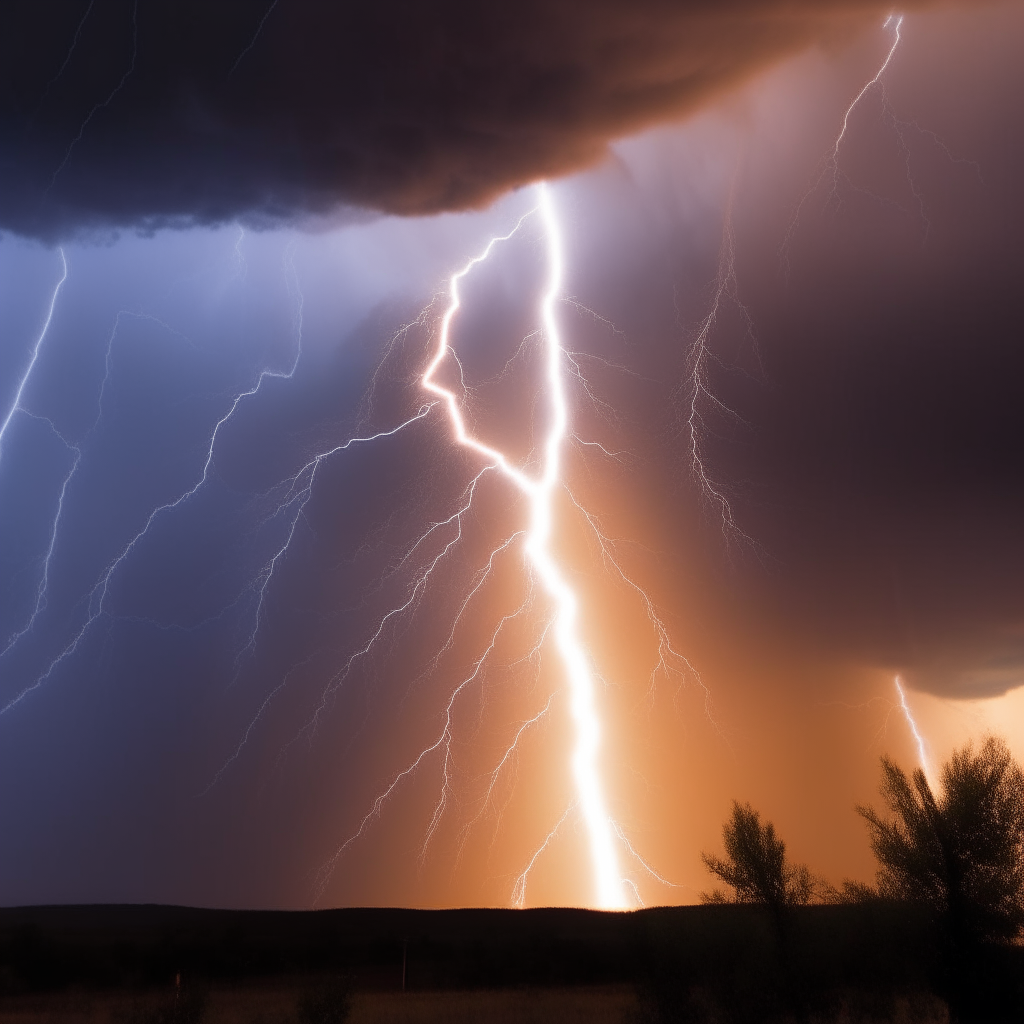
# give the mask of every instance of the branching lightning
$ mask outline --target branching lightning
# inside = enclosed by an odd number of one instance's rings
[[[789,250],[804,208],[810,197],[827,177],[831,177],[831,185],[828,200],[829,204],[835,202],[838,196],[841,174],[839,159],[840,150],[849,128],[850,117],[863,99],[872,89],[880,84],[883,74],[889,66],[899,45],[903,16],[889,15],[882,28],[894,26],[892,43],[877,71],[862,87],[845,110],[839,131],[828,152],[819,165],[818,177],[800,200],[784,237],[780,250],[785,274],[789,273]]]
[[[501,776],[507,768],[511,768],[518,753],[519,742],[526,732],[548,715],[558,691],[554,691],[549,697],[543,708],[534,716],[520,723],[510,743],[488,776],[488,785],[481,802],[480,809],[475,817],[464,825],[460,838],[459,847],[460,853],[470,832],[492,805],[495,789]],[[500,824],[501,815],[499,810],[497,828]],[[541,644],[546,636],[546,630],[542,637]]]
[[[713,368],[724,366],[710,343],[725,305],[731,305],[739,315],[750,350],[760,371],[761,360],[753,318],[740,298],[736,273],[733,210],[736,182],[734,178],[724,214],[717,270],[708,311],[699,324],[688,352],[685,376],[672,395],[677,410],[688,453],[691,480],[695,483],[706,513],[712,513],[718,521],[727,554],[737,545],[752,552],[763,561],[765,554],[758,544],[739,526],[729,497],[710,469],[704,447],[706,436],[714,433],[715,421],[737,428],[748,428],[749,424],[717,395],[712,380]]]
[[[436,740],[422,750],[410,764],[395,775],[389,784],[376,798],[370,810],[361,821],[358,830],[341,845],[319,873],[317,883],[317,900],[321,897],[335,866],[348,848],[365,833],[372,821],[379,818],[385,805],[404,779],[412,775],[428,757],[436,751],[442,751],[442,785],[438,801],[433,811],[420,851],[420,862],[425,859],[428,846],[443,816],[451,791],[452,754],[451,749],[453,738],[452,728],[454,707],[461,693],[478,678],[483,665],[495,648],[500,634],[505,625],[519,613],[515,612],[503,617],[498,624],[487,647],[474,663],[470,672],[455,687],[451,692],[443,712],[444,724]]]
[[[658,644],[658,659],[651,673],[647,699],[653,698],[659,672],[670,678],[674,676],[683,680],[692,679],[704,692],[706,716],[714,723],[710,691],[690,661],[673,646],[667,628],[646,591],[623,569],[614,552],[615,542],[604,533],[596,517],[581,505],[569,491],[569,498],[590,528],[597,541],[603,562],[626,587],[635,593],[642,602],[650,624],[656,633]]]
[[[133,73],[135,68],[138,51],[138,0],[135,0],[132,10],[131,51],[129,65],[113,89],[104,100],[95,104],[90,110],[81,124],[78,132],[68,146],[60,163],[54,171],[48,188],[52,188],[61,172],[66,166],[75,148],[82,139],[86,129],[93,118],[99,111],[109,106]]]
[[[239,54],[233,63],[228,73],[229,77],[234,74],[235,71],[244,58],[254,47],[261,34],[265,24],[278,4],[279,0],[273,0],[262,16],[250,41],[246,46]]]
[[[899,675],[894,677],[894,683],[897,693],[901,710],[912,734],[917,748],[919,764],[927,777],[931,778],[931,771],[925,742],[920,732],[907,701]]]
[[[27,383],[37,362],[42,345],[51,325],[58,296],[67,278],[68,272],[67,262],[63,249],[57,249],[60,254],[62,266],[62,274],[55,287],[50,300],[46,317],[41,330],[33,347],[31,356],[27,366],[18,383],[11,406],[0,427],[0,457],[2,457],[4,437],[14,416],[18,411],[22,411],[21,401]]]
[[[0,709],[0,715],[5,714],[47,681],[55,670],[75,653],[91,629],[106,612],[105,605],[112,579],[119,568],[130,556],[159,517],[180,507],[193,498],[208,481],[214,461],[214,454],[218,435],[221,429],[232,417],[243,399],[255,395],[267,377],[289,378],[293,375],[301,353],[301,336],[291,368],[286,372],[263,370],[251,388],[236,395],[227,410],[216,422],[211,432],[199,478],[194,485],[176,498],[153,509],[142,526],[103,571],[89,593],[86,602],[86,619],[70,642],[31,685],[25,688]],[[106,371],[100,393],[100,416],[102,416],[102,400],[110,372],[112,344],[122,315],[119,311],[107,350]],[[68,479],[61,493],[61,507],[54,525],[51,552],[56,539],[56,532]],[[45,596],[45,578],[37,605],[37,615]],[[29,626],[19,634],[18,638],[28,631],[35,619],[35,614]]]
[[[666,887],[676,889],[685,887],[677,883],[673,883],[658,872],[637,852],[620,825],[616,822],[615,831],[620,841],[635,861],[639,864],[643,871],[657,882]],[[639,906],[644,906],[644,902],[640,896],[638,888],[634,880],[624,879],[631,887]]]
[[[903,15],[891,14],[882,27],[891,31],[892,41],[881,63],[873,76],[866,81],[845,110],[835,139],[819,165],[818,175],[798,204],[783,240],[780,251],[784,273],[789,273],[789,250],[805,205],[823,182],[830,181],[825,207],[839,208],[842,185],[870,197],[880,203],[894,206],[905,213],[911,213],[905,206],[852,183],[840,168],[840,151],[847,138],[853,113],[869,93],[876,90],[880,91],[883,121],[895,132],[904,166],[906,182],[923,228],[922,243],[927,243],[931,228],[923,194],[915,182],[911,167],[911,145],[908,135],[913,132],[930,140],[951,163],[971,166],[981,181],[981,168],[975,161],[954,156],[943,140],[933,131],[923,128],[915,121],[908,121],[897,116],[890,103],[884,79],[902,40]]]
[[[848,107],[844,114],[840,130],[833,144],[828,160],[832,170],[834,187],[838,187],[838,167],[839,151],[848,129],[850,115],[870,89],[878,85],[884,73],[889,66],[901,40],[900,32],[903,21],[903,15],[890,15],[883,27],[893,26],[893,42],[882,63],[874,76],[867,81]]]
[[[540,306],[547,351],[547,384],[552,415],[541,474],[535,479],[513,465],[503,453],[472,436],[467,430],[459,396],[437,381],[437,373],[445,359],[454,355],[451,343],[451,326],[461,303],[459,284],[477,264],[488,258],[495,245],[512,237],[533,210],[522,216],[510,233],[491,239],[482,254],[470,260],[449,282],[449,303],[441,321],[436,349],[422,376],[421,386],[445,405],[456,442],[481,456],[530,502],[530,526],[523,550],[558,609],[554,627],[558,649],[568,672],[578,736],[573,770],[590,837],[599,902],[603,906],[625,906],[612,839],[612,830],[596,772],[596,750],[600,731],[594,708],[593,681],[588,661],[576,631],[577,601],[558,568],[550,551],[554,492],[559,483],[561,448],[567,436],[568,414],[562,378],[563,353],[554,308],[560,292],[563,272],[561,242],[550,191],[541,185],[539,206],[548,246],[549,278]],[[453,689],[444,714],[444,725],[438,738],[397,775],[375,801],[354,835],[339,847],[322,877],[321,892],[336,861],[377,816],[395,788],[435,750],[444,749],[442,790],[426,835],[429,842],[446,805],[449,782],[452,707],[460,692],[476,678],[493,648],[506,617],[497,627],[487,648],[475,662],[470,673]],[[400,613],[414,600],[416,588],[405,604],[389,612],[387,617]],[[456,618],[457,622],[475,591],[471,591]],[[368,645],[351,657],[358,657],[369,649]],[[466,390],[459,364],[463,395]],[[370,643],[379,636],[383,621]],[[425,584],[427,573],[416,584]],[[341,671],[347,672],[353,659]],[[439,560],[451,545],[442,550]]]
[[[30,413],[25,414],[46,423],[57,437],[74,456],[71,464],[62,481],[56,508],[50,530],[49,542],[43,560],[42,571],[37,586],[35,603],[31,613],[24,626],[10,635],[0,653],[0,660],[27,634],[31,632],[42,612],[46,609],[51,567],[57,540],[59,524],[63,515],[64,505],[68,487],[78,468],[82,457],[81,447],[68,441],[49,418]]]
[[[525,905],[526,887],[529,874],[540,856],[553,840],[565,822],[577,808],[576,803],[571,803],[565,810],[559,820],[549,832],[533,854],[522,873],[517,878],[513,887],[511,901],[513,906],[522,909]],[[619,885],[623,885],[621,879]]]
[[[254,586],[258,594],[254,624],[247,642],[238,656],[236,663],[254,648],[262,622],[267,590],[272,580],[278,564],[288,551],[293,540],[298,523],[312,495],[317,472],[323,461],[355,445],[364,444],[394,436],[411,425],[427,416],[435,403],[426,403],[415,414],[393,428],[365,436],[353,437],[342,443],[318,453],[285,482],[286,491],[278,507],[278,513],[285,512],[291,515],[291,522],[285,539],[257,575]],[[351,657],[348,668],[373,645],[373,638],[364,650]]]

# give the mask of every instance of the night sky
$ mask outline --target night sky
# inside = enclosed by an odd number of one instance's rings
[[[328,4],[302,0],[206,3],[10,3],[0,22],[0,903],[163,902],[242,907],[596,904],[587,840],[568,763],[574,736],[549,599],[522,554],[528,503],[476,454],[453,443],[450,421],[421,383],[448,304],[449,276],[506,234],[464,278],[442,382],[459,392],[470,429],[536,473],[549,423],[539,305],[548,269],[537,182],[547,180],[565,239],[565,280],[557,306],[571,425],[555,506],[555,552],[577,595],[603,732],[598,768],[633,903],[692,903],[708,884],[699,852],[716,848],[732,799],[748,800],[775,823],[794,857],[832,880],[870,880],[874,863],[853,804],[875,801],[880,753],[914,768],[920,755],[893,680],[901,678],[932,769],[958,744],[996,731],[1024,758],[1024,351],[1019,324],[1024,261],[1024,3],[907,4],[899,31],[888,7],[870,1],[584,2]]]

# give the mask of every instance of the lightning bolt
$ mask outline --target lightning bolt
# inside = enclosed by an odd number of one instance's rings
[[[35,108],[36,113],[48,95],[51,89],[61,77],[69,64],[76,49],[83,29],[95,4],[95,0],[90,0],[78,24],[70,45],[61,66],[48,83]]]
[[[4,715],[47,681],[55,670],[75,653],[96,622],[105,614],[105,604],[112,578],[146,535],[157,518],[176,509],[193,498],[208,480],[214,463],[214,453],[219,432],[232,417],[243,399],[256,395],[266,378],[290,379],[294,375],[301,353],[301,291],[296,318],[297,343],[292,365],[287,372],[266,369],[261,371],[252,387],[235,395],[228,409],[216,422],[211,432],[200,476],[195,484],[176,498],[153,509],[142,526],[104,570],[88,594],[86,601],[86,620],[71,640],[37,679],[0,708],[0,716]],[[44,608],[49,562],[56,540],[57,528],[63,509],[63,499],[70,479],[78,465],[77,458],[71,472],[64,481],[37,603],[30,622],[3,650],[5,655],[16,640],[28,632],[40,611]],[[106,372],[100,389],[99,412],[93,431],[102,417],[103,397],[110,376],[113,344],[123,311],[117,314],[107,349]],[[46,324],[34,351],[32,361],[18,391],[15,404],[4,425],[9,421],[20,400],[20,396],[50,322],[62,279],[52,299]],[[286,271],[289,267],[290,255],[286,251],[285,260]],[[129,314],[155,320],[145,314]]]
[[[735,186],[735,179],[725,211],[717,271],[709,309],[697,330],[688,354],[686,375],[672,396],[681,417],[689,455],[690,475],[695,482],[706,510],[716,512],[727,553],[737,544],[753,552],[763,562],[765,555],[759,545],[738,525],[732,505],[723,487],[715,480],[709,467],[703,444],[705,436],[712,431],[711,419],[716,418],[735,427],[750,427],[739,414],[716,395],[711,379],[714,366],[723,364],[711,347],[711,339],[724,305],[728,302],[739,312],[752,353],[760,368],[760,355],[752,317],[739,297],[735,263],[735,242],[732,220]]]
[[[577,355],[565,349],[555,309],[562,298],[564,259],[560,226],[551,190],[544,182],[537,186],[537,206],[523,214],[508,233],[496,236],[448,280],[447,303],[439,315],[435,344],[420,377],[420,385],[445,413],[454,444],[484,462],[451,517],[429,525],[397,564],[399,569],[440,527],[455,526],[455,532],[415,576],[404,599],[378,619],[366,642],[352,653],[327,684],[312,720],[305,728],[315,731],[317,719],[354,667],[383,637],[393,621],[413,610],[441,562],[462,539],[462,517],[470,510],[478,483],[486,472],[507,483],[528,505],[528,525],[499,544],[475,576],[455,614],[448,635],[419,678],[432,674],[454,643],[459,624],[480,589],[495,571],[495,559],[519,539],[531,578],[539,583],[550,601],[551,613],[530,652],[514,664],[533,660],[552,636],[565,683],[550,694],[540,711],[517,725],[509,742],[490,770],[476,816],[461,827],[456,865],[471,829],[493,806],[496,786],[515,762],[522,736],[550,713],[557,695],[565,691],[576,736],[568,758],[575,794],[561,820],[538,847],[513,886],[512,904],[523,906],[527,876],[571,812],[578,811],[587,838],[595,905],[612,910],[642,903],[634,881],[621,877],[616,846],[621,845],[658,881],[671,886],[641,858],[609,815],[598,762],[602,727],[596,705],[596,675],[580,635],[579,599],[552,549],[556,499],[567,497],[596,537],[605,569],[641,600],[659,643],[651,685],[659,672],[694,678],[704,690],[709,715],[711,695],[688,660],[673,646],[666,627],[647,593],[623,568],[597,520],[571,493],[563,478],[563,456],[568,443],[595,447],[610,459],[624,454],[575,436],[570,430],[567,382],[580,382],[585,397],[600,410],[615,414],[591,389],[582,372]],[[452,341],[453,324],[462,304],[461,282],[501,244],[513,237],[530,217],[539,217],[545,245],[547,274],[538,305],[540,329],[529,334],[494,380],[503,378],[529,342],[538,338],[542,347],[543,390],[550,420],[531,472],[512,461],[507,454],[469,431],[463,405],[472,395]],[[380,790],[356,828],[323,865],[316,879],[316,901],[320,900],[341,857],[378,820],[397,789],[434,757],[440,760],[440,788],[420,850],[421,865],[454,794],[453,742],[456,706],[467,688],[480,681],[506,626],[530,608],[529,594],[519,608],[503,616],[458,682],[448,690],[434,737]],[[439,382],[440,370],[451,359],[458,382],[451,388]],[[389,353],[409,329],[405,327],[392,338]],[[410,325],[428,326],[426,310]],[[591,313],[574,300],[566,300],[582,312]],[[724,295],[729,285],[723,278],[719,290]],[[379,371],[371,382],[371,402]]]
[[[838,175],[838,165],[839,151],[848,129],[850,115],[870,89],[878,85],[884,73],[890,64],[901,40],[902,15],[890,15],[884,24],[883,29],[893,24],[893,40],[890,48],[875,75],[867,81],[845,111],[840,130],[834,142],[828,159],[833,171],[834,175]]]
[[[236,659],[236,666],[243,656],[255,648],[259,631],[263,621],[266,595],[278,564],[286,555],[294,538],[296,528],[312,495],[318,469],[325,460],[355,445],[365,444],[393,436],[427,416],[435,404],[429,403],[422,406],[416,413],[395,427],[369,435],[353,437],[342,443],[318,453],[285,482],[286,492],[276,514],[291,512],[291,522],[285,539],[257,575],[255,584],[258,594],[257,606],[253,628],[246,644]],[[368,651],[375,641],[375,636],[364,650],[352,656],[345,671],[346,675],[352,664]],[[377,634],[383,629],[383,622]]]
[[[258,39],[261,34],[265,24],[278,4],[279,0],[273,0],[261,18],[253,35],[247,46],[240,52],[228,73],[229,78],[233,74],[246,55],[254,48]]]
[[[530,859],[523,871],[515,881],[512,892],[512,905],[520,909],[525,906],[526,887],[529,874],[540,856],[551,843],[565,822],[576,809],[578,805],[574,802],[567,807],[558,821],[545,837]],[[619,886],[623,885],[620,879]]]
[[[62,263],[62,275],[57,283],[51,296],[43,326],[33,347],[29,363],[19,381],[10,410],[0,426],[0,458],[2,458],[4,437],[14,416],[18,412],[47,424],[57,437],[74,456],[71,466],[63,479],[58,499],[58,505],[51,529],[49,541],[37,589],[35,605],[25,625],[10,635],[0,653],[0,659],[11,650],[25,634],[31,631],[40,614],[46,606],[46,595],[49,583],[49,574],[57,536],[58,526],[63,510],[64,501],[68,486],[78,467],[81,457],[81,449],[67,440],[49,418],[29,412],[21,404],[23,393],[38,358],[41,347],[51,324],[58,296],[66,280],[68,272],[67,263],[63,249],[59,249]]]
[[[588,838],[596,904],[605,908],[624,908],[630,904],[619,870],[615,829],[608,810],[597,761],[602,727],[597,713],[594,672],[579,633],[579,601],[552,551],[555,498],[566,490],[562,476],[563,451],[571,436],[565,378],[567,373],[580,376],[578,365],[565,350],[556,313],[565,273],[561,231],[551,190],[543,183],[537,186],[538,206],[523,215],[509,233],[492,238],[481,254],[472,258],[449,279],[448,304],[440,320],[436,346],[419,383],[446,411],[454,442],[483,460],[484,470],[493,470],[529,503],[529,525],[523,533],[523,555],[552,603],[553,613],[549,627],[563,667],[575,734],[570,766],[576,793],[573,806],[579,808]],[[546,246],[548,277],[539,302],[545,385],[550,421],[543,443],[540,470],[532,475],[512,462],[505,453],[473,435],[467,427],[461,401],[467,393],[462,368],[452,345],[452,325],[461,306],[460,285],[473,268],[488,258],[499,243],[509,240],[528,218],[539,214]],[[500,619],[487,646],[450,693],[438,737],[391,779],[362,820],[356,832],[339,847],[321,871],[318,883],[318,899],[340,857],[377,819],[396,788],[436,752],[442,753],[442,784],[421,852],[425,851],[446,808],[451,790],[451,752],[453,709],[460,694],[478,678],[506,623],[521,613],[522,609]],[[460,539],[461,530],[418,579],[406,601],[387,613],[368,643],[352,655],[339,674],[342,678],[379,637],[388,620],[409,608],[441,557]],[[519,535],[514,534],[497,548],[458,612],[443,653],[451,643],[460,617],[492,568],[494,555],[506,549]],[[483,807],[489,802],[497,777],[512,755],[521,735],[537,718],[523,724],[493,773]],[[455,362],[459,376],[459,394],[439,382],[438,371],[449,358]],[[529,866],[515,886],[513,903],[520,903]],[[531,866],[552,837],[535,852]]]
[[[104,100],[95,104],[91,109],[81,124],[78,132],[68,146],[62,160],[53,173],[47,191],[55,185],[56,180],[69,161],[73,151],[82,138],[88,125],[99,111],[108,107],[123,87],[128,79],[134,73],[138,51],[138,0],[135,0],[132,10],[132,30],[131,53],[129,65],[117,84]]]
[[[480,813],[462,829],[463,838],[482,815],[496,809],[499,826],[502,813],[493,800],[500,781],[512,774],[524,735],[552,712],[556,700],[565,693],[574,731],[567,759],[575,794],[562,820],[577,812],[588,844],[595,905],[620,909],[640,902],[634,882],[620,876],[619,847],[638,857],[609,814],[599,763],[602,727],[597,706],[597,677],[581,635],[580,600],[554,547],[556,504],[567,497],[598,537],[605,566],[642,599],[658,638],[658,665],[666,671],[693,671],[674,647],[648,596],[616,560],[613,544],[568,489],[563,473],[567,447],[575,443],[616,459],[622,454],[571,432],[568,389],[580,385],[583,396],[600,410],[615,413],[590,387],[576,354],[564,347],[557,311],[562,298],[564,259],[561,231],[552,191],[544,184],[537,187],[537,205],[449,279],[446,304],[433,337],[436,341],[418,381],[427,399],[396,426],[363,433],[315,452],[297,470],[266,492],[285,528],[247,587],[255,597],[251,632],[235,663],[254,651],[267,613],[267,599],[277,571],[287,556],[325,461],[355,446],[379,443],[426,419],[435,409],[444,412],[454,445],[468,452],[479,466],[450,513],[427,525],[389,572],[418,564],[403,600],[379,619],[365,640],[328,680],[307,729],[312,737],[329,702],[353,670],[407,613],[412,613],[455,548],[463,542],[465,521],[485,476],[509,486],[525,504],[527,523],[500,542],[475,570],[444,640],[425,674],[437,671],[470,609],[509,553],[518,552],[528,569],[529,593],[519,606],[502,616],[444,701],[438,726],[428,745],[397,774],[380,793],[354,835],[340,846],[322,876],[321,892],[337,859],[378,818],[396,788],[431,758],[440,761],[441,785],[419,853],[422,863],[456,794],[455,729],[466,691],[481,684],[511,623],[533,610],[533,585],[546,596],[550,611],[537,626],[540,635],[522,661],[533,661],[550,640],[564,677],[536,713],[515,725],[490,771],[482,777]],[[537,220],[542,230],[547,273],[538,302],[539,328],[522,343],[537,343],[542,360],[541,392],[549,415],[536,452],[522,465],[469,431],[463,406],[474,397],[451,340],[463,281],[476,265],[489,258],[495,246],[512,237],[529,217]],[[245,388],[229,393],[211,422],[190,484],[141,516],[130,536],[83,594],[76,623],[41,674],[0,708],[0,717],[13,709],[78,653],[90,631],[109,618],[113,580],[159,521],[186,506],[214,478],[220,433],[246,402],[260,394],[268,378],[291,380],[302,358],[303,299],[289,249],[284,257],[289,293],[295,304],[293,320],[294,352],[285,368],[262,368]],[[82,441],[65,440],[51,420],[41,416],[74,456],[61,484],[32,613],[0,655],[33,629],[47,605],[51,571],[69,495],[88,440],[102,422],[122,316],[156,319],[144,313],[120,311],[108,340],[96,420]],[[0,451],[15,412],[35,416],[22,407],[22,397],[48,333],[69,266],[61,249],[62,275],[52,292],[45,320],[0,431]],[[259,725],[300,666],[295,666],[264,695],[246,729],[209,784],[212,789],[241,755]],[[536,850],[514,887],[513,902],[521,906],[530,869],[555,838],[559,824]],[[457,373],[451,389],[439,381],[441,366],[449,360]],[[244,275],[243,229],[234,245],[234,260]]]
[[[894,679],[894,683],[897,693],[900,707],[916,744],[919,763],[926,776],[930,779],[931,773],[929,761],[927,756],[926,745],[909,706],[901,683],[900,676],[896,675]]]
[[[539,712],[520,724],[489,775],[480,814],[492,806],[495,787],[515,759],[523,734],[551,712],[556,694],[567,693],[575,735],[569,761],[576,794],[569,810],[578,810],[589,844],[596,905],[611,908],[628,907],[630,881],[620,876],[616,844],[624,840],[608,813],[598,759],[602,731],[596,703],[596,676],[580,634],[579,599],[554,551],[555,505],[564,494],[587,516],[566,487],[562,471],[567,444],[594,446],[612,459],[621,455],[570,432],[567,386],[570,380],[582,383],[586,397],[601,404],[586,382],[576,355],[565,349],[556,313],[565,272],[560,225],[550,189],[540,184],[537,207],[525,213],[509,234],[492,239],[484,251],[452,276],[435,349],[419,381],[430,400],[396,426],[356,436],[318,452],[270,492],[287,524],[286,535],[255,577],[256,607],[251,634],[239,657],[254,649],[266,611],[266,598],[277,568],[286,556],[324,461],[356,445],[380,442],[424,419],[436,408],[445,410],[455,443],[483,462],[450,516],[431,524],[410,546],[394,569],[403,569],[440,530],[448,531],[414,578],[404,601],[383,616],[364,644],[352,654],[324,690],[311,727],[359,659],[367,655],[395,620],[416,606],[444,560],[462,540],[464,516],[470,511],[479,483],[487,473],[502,480],[527,502],[529,523],[496,546],[479,569],[457,611],[447,639],[428,671],[437,670],[441,656],[450,649],[467,609],[494,574],[497,560],[519,544],[533,580],[539,583],[551,604],[551,615],[526,659],[532,660],[550,637],[559,657],[566,685],[553,692]],[[460,285],[467,274],[532,216],[542,223],[548,274],[538,307],[542,328],[533,335],[543,347],[543,391],[550,417],[534,469],[516,465],[506,454],[469,433],[462,405],[471,396],[451,341],[453,322],[461,304]],[[220,433],[244,402],[259,394],[267,378],[292,379],[302,356],[302,293],[290,280],[289,292],[297,296],[294,355],[286,369],[262,369],[247,387],[231,395],[211,427],[194,482],[170,500],[153,508],[83,597],[84,617],[67,643],[34,682],[0,707],[0,716],[13,709],[78,651],[89,632],[108,612],[112,580],[158,521],[190,502],[213,477]],[[338,849],[335,859],[377,818],[392,792],[432,754],[441,757],[443,782],[420,853],[423,858],[454,794],[453,729],[460,695],[480,681],[506,627],[530,608],[530,597],[518,608],[499,619],[489,641],[448,695],[436,739],[391,780],[362,822],[356,834]],[[46,607],[50,573],[68,493],[82,458],[82,442],[72,443],[57,433],[74,458],[63,480],[32,613],[12,644],[31,630]],[[22,410],[21,398],[41,352],[69,266],[61,249],[62,275],[52,294],[45,321],[0,432],[1,444],[15,413]],[[608,539],[598,530],[605,562],[643,599],[659,637],[659,665],[680,658],[645,593],[615,562]],[[213,786],[244,750],[258,723],[289,680],[290,672],[263,700],[234,750],[213,778]],[[94,431],[101,420],[122,314],[146,318],[146,314],[119,312],[109,339]],[[439,367],[450,357],[458,370],[457,392],[438,382]],[[554,837],[553,831],[535,853],[515,888],[514,901],[522,899],[529,870]],[[240,249],[244,235],[240,229],[234,257],[244,267]],[[588,525],[597,531],[596,519],[587,515]]]
[[[706,715],[717,728],[712,711],[711,692],[691,662],[673,646],[668,630],[649,595],[623,568],[615,553],[615,541],[604,533],[596,517],[579,503],[570,491],[569,498],[589,527],[597,541],[602,560],[613,576],[637,595],[644,607],[649,622],[656,634],[658,643],[658,659],[651,673],[647,699],[653,698],[659,672],[670,678],[674,676],[684,680],[688,678],[693,679],[704,693]]]
[[[127,316],[153,321],[173,333],[179,333],[163,321],[148,314],[121,310],[115,316],[114,325],[107,343],[104,365],[105,372],[100,386],[96,418],[81,440],[74,443],[65,438],[50,418],[20,410],[25,414],[46,423],[69,451],[74,453],[73,461],[62,483],[50,532],[50,539],[43,563],[43,569],[38,587],[35,606],[25,626],[13,634],[0,652],[0,660],[16,646],[21,639],[32,631],[39,617],[48,606],[49,577],[61,523],[64,515],[64,504],[68,489],[80,466],[84,444],[97,429],[103,417],[103,402],[112,369],[113,346],[123,317]],[[5,707],[0,709],[0,715],[7,711]]]
[[[18,383],[12,404],[0,427],[0,457],[2,457],[4,438],[13,418],[18,411],[22,411],[21,402],[25,388],[35,366],[44,340],[49,330],[53,317],[57,299],[68,275],[68,266],[63,248],[58,248],[62,265],[62,274],[54,289],[49,303],[46,317],[41,330],[33,347],[30,359],[27,366]]]
[[[50,532],[50,536],[43,562],[42,570],[37,587],[35,604],[29,618],[24,626],[12,634],[0,652],[0,660],[27,634],[31,632],[38,618],[47,607],[50,571],[56,545],[59,525],[63,515],[64,503],[68,487],[77,470],[82,457],[81,447],[68,441],[49,418],[26,412],[25,414],[47,424],[57,437],[74,456],[70,467],[64,477],[59,494],[57,506]]]
[[[903,15],[891,14],[883,25],[883,29],[892,28],[892,43],[874,76],[867,80],[844,112],[837,135],[821,163],[817,178],[801,199],[785,235],[780,249],[783,271],[789,276],[789,249],[805,204],[826,178],[831,179],[825,207],[839,208],[841,186],[844,181],[847,187],[885,205],[890,205],[907,214],[912,213],[902,203],[876,194],[865,188],[853,184],[840,168],[840,150],[848,133],[853,112],[870,91],[880,90],[883,120],[895,133],[903,162],[906,182],[923,228],[921,243],[927,245],[931,230],[924,194],[917,185],[912,172],[912,147],[909,135],[913,133],[928,140],[950,163],[971,167],[980,183],[984,184],[981,168],[977,161],[956,156],[938,134],[921,126],[914,120],[901,119],[892,107],[883,78],[893,60],[902,39]]]
[[[789,250],[803,210],[810,197],[827,176],[831,174],[831,187],[828,199],[829,205],[837,200],[841,175],[839,163],[840,149],[847,134],[851,115],[866,95],[875,87],[880,85],[882,77],[892,61],[901,40],[902,15],[889,15],[883,25],[883,29],[893,26],[893,39],[890,47],[873,77],[867,80],[845,110],[838,133],[820,166],[818,177],[800,200],[783,240],[780,250],[784,271],[788,277],[789,267]]]
[[[456,859],[461,859],[462,851],[470,832],[491,806],[495,789],[500,778],[505,769],[514,765],[518,753],[519,741],[527,731],[548,715],[557,692],[550,695],[544,707],[534,716],[520,723],[510,743],[488,776],[488,786],[481,803],[480,809],[476,816],[464,825],[459,842],[459,852]],[[525,660],[533,656],[546,638],[546,629],[540,642]],[[501,813],[499,809],[495,832],[500,828]]]
[[[436,373],[451,350],[451,325],[460,305],[459,284],[477,262],[487,257],[497,240],[491,242],[482,256],[470,261],[450,282],[451,301],[440,326],[437,349],[422,378],[422,386],[445,403],[456,442],[488,460],[530,503],[530,524],[523,550],[556,608],[553,628],[555,643],[561,657],[570,694],[570,706],[577,732],[571,763],[580,808],[588,836],[598,905],[608,909],[628,906],[621,879],[612,827],[597,766],[601,729],[595,705],[595,687],[592,669],[578,632],[579,602],[556,560],[551,548],[555,494],[561,487],[562,450],[567,439],[569,418],[563,373],[565,358],[555,308],[561,293],[564,274],[564,260],[560,228],[550,188],[544,182],[538,186],[540,213],[546,239],[549,275],[540,306],[546,351],[546,386],[552,420],[543,447],[542,469],[539,477],[531,477],[510,463],[504,454],[468,433],[457,395],[436,381]]]

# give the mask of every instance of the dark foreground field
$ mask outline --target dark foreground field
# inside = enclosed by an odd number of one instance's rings
[[[930,919],[898,905],[796,907],[779,927],[761,908],[741,906],[658,908],[621,915],[569,909],[416,911],[395,909],[353,909],[311,912],[220,911],[158,906],[91,906],[0,909],[0,1021],[121,1022],[125,1024],[284,1024],[336,1024],[347,1000],[352,1024],[363,1022],[609,1022],[697,1022],[842,1021],[942,1022],[951,1019],[947,1001],[963,991],[963,971],[953,970]],[[1019,1020],[1024,948],[989,951],[968,972],[977,998],[972,1020]]]

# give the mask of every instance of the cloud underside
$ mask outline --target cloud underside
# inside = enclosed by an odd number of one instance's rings
[[[873,0],[537,0],[505,5],[458,2],[333,3],[289,0],[259,6],[248,2],[136,4],[133,0],[68,2],[61,5],[10,4],[0,23],[0,228],[50,238],[93,228],[296,218],[354,206],[405,215],[473,207],[526,182],[579,169],[602,157],[609,140],[660,121],[681,117],[754,72],[804,47],[846,37],[886,16],[887,7]]]

